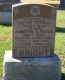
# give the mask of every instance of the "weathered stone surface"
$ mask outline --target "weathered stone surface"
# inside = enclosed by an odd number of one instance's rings
[[[12,13],[10,12],[5,12],[7,11],[3,12],[0,12],[0,24],[11,24],[12,20]]]
[[[20,0],[0,0],[0,24],[11,24],[12,20],[12,5],[20,2]]]
[[[12,11],[12,5],[17,3],[13,2],[14,3],[9,2],[3,2],[5,3],[0,3],[0,11]]]
[[[57,55],[54,55],[54,57],[50,57],[40,58],[12,58],[12,52],[11,51],[7,51],[5,52],[4,61],[4,67],[3,71],[4,69],[3,74],[3,80],[61,80],[61,62],[59,58],[58,59]]]
[[[10,5],[1,4],[0,7],[0,11],[12,11],[12,4]]]
[[[39,57],[48,56],[52,56],[54,53],[54,47],[55,33],[55,29],[56,23],[55,25],[56,19],[55,20],[56,16],[56,9],[53,7],[48,5],[38,4],[27,4],[22,3],[14,5],[13,6],[13,57]]]

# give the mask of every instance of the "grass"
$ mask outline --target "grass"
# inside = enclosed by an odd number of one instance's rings
[[[63,10],[60,11],[59,9],[57,13],[57,18],[56,23],[57,21],[56,28],[56,39],[55,46],[56,44],[55,50],[60,52],[65,53],[65,20],[64,15],[65,17],[65,11]]]
[[[65,17],[64,19],[65,14],[65,10],[58,10],[57,13],[57,18],[56,23],[57,21],[56,26],[56,31],[55,44],[55,50],[62,61],[62,80],[65,80]]]
[[[7,50],[11,49],[11,35],[12,27],[10,26],[0,25],[0,80],[2,77],[2,72],[3,66],[2,68],[3,62],[3,58],[5,50]]]
[[[64,60],[65,56],[64,53],[65,55],[65,11],[63,10],[58,10],[57,13],[57,18],[56,22],[58,22],[56,24],[57,28],[56,26],[56,31],[55,44],[55,51],[59,54],[57,55],[61,58],[62,62],[62,80],[65,80],[65,58]],[[11,41],[12,43],[11,39],[12,41],[11,37],[12,31],[12,27],[7,25],[8,26],[4,25],[0,25],[0,80],[1,80],[2,76],[3,71],[2,73],[3,67],[3,58],[5,50],[10,50],[11,48]]]

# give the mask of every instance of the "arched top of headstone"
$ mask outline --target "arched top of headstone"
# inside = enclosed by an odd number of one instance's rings
[[[29,3],[31,4],[25,3],[21,3],[13,5],[14,13],[14,19],[23,17],[24,19],[24,17],[33,16],[31,17],[36,16],[43,17],[41,16],[48,18],[54,18],[55,13],[54,12],[56,11],[55,7],[51,6],[52,5],[42,4],[33,4]],[[33,13],[36,8],[38,11],[38,13]],[[24,11],[25,11],[25,12],[24,13]],[[15,14],[16,14],[16,15],[15,16]]]

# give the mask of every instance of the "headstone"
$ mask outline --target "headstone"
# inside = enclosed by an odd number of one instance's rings
[[[20,2],[20,0],[5,0],[7,1],[3,0],[0,0],[0,11],[11,11],[12,9],[12,5]]]
[[[11,24],[12,22],[12,12],[10,11],[1,11],[0,14],[0,24]]]
[[[20,2],[20,0],[0,0],[0,2],[4,2],[3,3],[7,2],[11,3],[9,2]]]
[[[56,13],[56,9],[53,7],[45,5],[35,4],[17,4],[19,5],[14,5],[13,8],[13,57],[37,57],[50,56],[54,55],[54,49],[55,33],[55,28],[56,24],[55,26],[56,18],[55,20]]]
[[[61,80],[61,61],[58,57],[54,52],[54,45],[55,35],[56,13],[56,9],[53,7],[48,5],[38,4],[27,4],[21,3],[19,4],[13,5],[13,14],[12,12],[13,18],[13,22],[12,20],[13,24],[13,47],[12,51],[5,51],[3,66],[3,80]]]
[[[20,2],[20,0],[0,0],[0,23],[3,24],[11,24],[12,20],[12,5]]]
[[[1,4],[0,7],[0,11],[11,11],[12,9],[12,4]]]
[[[60,8],[65,8],[65,0],[60,0]]]

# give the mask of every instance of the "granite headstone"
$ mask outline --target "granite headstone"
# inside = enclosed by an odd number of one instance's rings
[[[55,33],[56,11],[57,10],[53,7],[48,5],[38,4],[28,4],[21,3],[13,5],[13,14],[12,12],[13,18],[13,33],[12,31],[13,35],[12,41],[13,43],[13,48],[12,46],[13,50],[11,51],[5,51],[3,66],[3,80],[61,80],[61,61],[55,53],[54,55],[54,47]]]
[[[20,2],[20,0],[0,0],[0,23],[3,24],[11,24],[12,22],[12,5]]]
[[[20,2],[20,0],[0,0],[0,11],[11,11],[12,9],[12,5]]]
[[[41,4],[20,4],[18,5],[19,4],[13,6],[13,57],[39,57],[48,56],[52,56],[54,53],[54,49],[55,33],[55,28],[56,24],[55,26],[56,18],[55,20],[56,16],[55,18],[56,14],[56,9],[54,7]]]
[[[12,4],[0,4],[0,11],[11,11],[12,9]]]
[[[60,0],[60,8],[65,8],[65,0]]]

